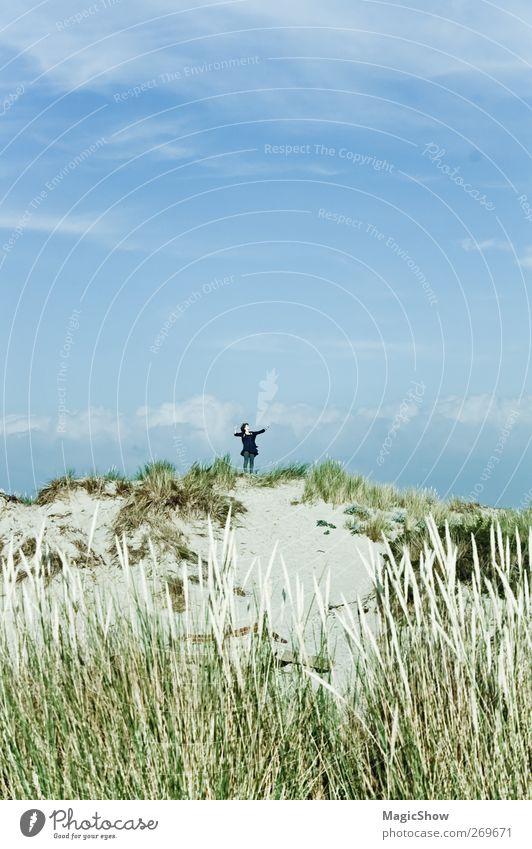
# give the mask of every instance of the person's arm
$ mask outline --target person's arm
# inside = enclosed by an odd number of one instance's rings
[[[256,436],[262,434],[266,431],[267,428],[263,428],[263,429],[257,431],[253,431],[251,435]]]
[[[234,436],[237,437],[241,437],[242,435],[242,431],[236,431],[235,429],[234,434]]]

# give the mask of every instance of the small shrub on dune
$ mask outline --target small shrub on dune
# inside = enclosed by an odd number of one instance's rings
[[[457,548],[457,578],[464,582],[470,582],[474,571],[474,554],[473,539],[483,576],[492,582],[497,591],[501,591],[503,587],[498,573],[493,561],[493,552],[497,550],[497,521],[506,540],[505,544],[510,555],[510,566],[508,578],[512,586],[518,578],[521,544],[526,549],[532,516],[510,510],[494,515],[489,512],[478,512],[474,510],[460,514],[453,514],[450,522],[447,516],[434,521],[437,531],[442,540],[446,539],[447,532],[452,543]],[[406,546],[408,549],[410,558],[414,568],[419,569],[421,555],[430,543],[430,536],[426,519],[406,524],[402,533],[389,543],[396,559],[400,559]]]
[[[155,460],[147,463],[140,467],[135,476],[135,480],[140,481],[150,480],[154,482],[160,480],[176,478],[176,466],[169,461],[165,460]]]
[[[42,488],[35,499],[30,502],[41,506],[69,496],[76,491],[83,489],[91,496],[96,498],[111,497],[118,495],[122,496],[131,490],[131,482],[123,476],[116,474],[108,473],[101,475],[96,473],[76,478],[74,469],[68,469],[64,476],[51,480],[46,486]]]
[[[227,454],[221,457],[217,457],[211,464],[194,463],[183,478],[188,482],[194,481],[196,485],[203,484],[210,487],[216,486],[227,491],[234,489],[237,478],[237,473],[235,469],[232,465],[230,455]]]
[[[359,475],[353,476],[348,473],[342,464],[334,460],[327,460],[310,468],[305,480],[305,487],[303,495],[303,501],[314,501],[321,499],[336,506],[343,503],[357,500],[365,480]]]
[[[128,479],[123,473],[119,472],[116,466],[112,466],[105,474],[104,472],[103,478],[108,481],[128,481]]]
[[[356,502],[351,505],[345,509],[345,514],[356,516],[363,520],[369,518],[371,511],[365,506]]]
[[[144,594],[134,590],[91,603],[70,570],[64,569],[59,609],[36,579],[32,605],[21,594],[0,593],[0,678],[2,682],[2,761],[0,789],[1,798],[30,799],[204,799],[336,800],[523,799],[530,795],[530,714],[532,709],[530,560],[524,558],[512,592],[506,583],[498,597],[488,592],[483,576],[473,576],[475,593],[455,579],[455,558],[434,534],[422,572],[413,569],[408,557],[375,561],[375,610],[356,612],[347,604],[333,618],[325,615],[313,649],[301,628],[299,604],[287,604],[284,623],[297,663],[287,670],[272,631],[271,594],[266,581],[250,600],[249,626],[241,628],[228,595],[235,593],[236,562],[224,562],[224,581],[217,580],[218,570],[207,570],[205,605],[197,616],[205,625],[198,634],[193,617],[171,616],[176,630],[168,632],[167,605],[161,616],[161,596],[167,587],[174,612],[183,611],[185,587],[180,576],[163,575],[163,586],[147,581]],[[305,662],[309,649],[319,651],[326,667],[336,660],[326,647],[346,639],[345,682]],[[508,571],[495,540],[491,556]],[[211,562],[223,555],[211,549]]]
[[[184,585],[183,581],[180,577],[172,575],[167,577],[165,580],[165,589],[167,590],[171,605],[173,610],[177,612],[183,612],[186,608]]]
[[[250,477],[251,483],[259,487],[274,487],[281,484],[288,483],[306,478],[307,473],[309,468],[308,464],[294,464],[276,467],[268,471],[260,472]]]
[[[391,529],[389,520],[385,514],[381,512],[382,513],[376,513],[369,517],[363,524],[363,533],[374,542],[383,542],[383,533],[385,536],[389,535]]]
[[[75,473],[74,469],[68,469],[63,476],[53,479],[40,490],[35,501],[38,505],[42,505],[50,503],[70,494],[76,485],[75,478]]]
[[[245,511],[242,503],[220,491],[219,483],[227,472],[220,465],[205,467],[194,466],[181,478],[177,476],[175,467],[167,461],[155,461],[144,466],[137,475],[138,483],[134,486],[123,504],[115,521],[114,532],[120,537],[124,534],[129,535],[145,524],[149,527],[152,541],[165,548],[182,554],[188,551],[184,537],[171,521],[176,518],[186,519],[210,516],[214,522],[225,523],[230,510],[234,516]]]

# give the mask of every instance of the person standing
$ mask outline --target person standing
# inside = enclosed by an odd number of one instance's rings
[[[242,439],[243,448],[240,455],[244,458],[243,471],[252,474],[254,470],[254,466],[255,458],[259,452],[256,443],[256,437],[266,431],[269,426],[260,430],[252,431],[248,422],[243,422],[239,432],[235,427],[234,436]]]

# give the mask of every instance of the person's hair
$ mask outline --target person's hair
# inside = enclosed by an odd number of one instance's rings
[[[241,432],[244,432],[246,426],[249,426],[249,423],[247,422],[243,422],[241,426]]]

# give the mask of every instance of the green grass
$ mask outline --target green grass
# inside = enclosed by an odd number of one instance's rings
[[[426,517],[432,515],[441,536],[445,536],[448,522],[450,537],[459,551],[459,578],[470,581],[474,563],[473,536],[481,567],[500,590],[500,581],[493,568],[491,553],[491,523],[496,518],[509,541],[513,566],[511,570],[512,582],[518,555],[517,531],[521,539],[527,538],[532,511],[488,508],[455,497],[443,502],[431,489],[401,489],[391,484],[376,483],[358,474],[352,474],[338,461],[327,460],[317,465],[293,464],[279,466],[246,478],[252,486],[268,488],[294,481],[304,481],[303,502],[323,500],[336,506],[348,504],[346,525],[353,533],[366,535],[373,541],[382,541],[382,533],[388,536],[395,556],[400,559],[404,546],[408,545],[414,565],[418,570],[421,555],[429,539]],[[62,477],[52,480],[39,493],[35,500],[23,499],[24,504],[46,505],[83,487],[93,497],[122,496],[124,501],[114,527],[114,533],[130,535],[145,524],[146,533],[135,555],[145,557],[148,553],[148,532],[160,550],[173,551],[179,559],[194,557],[181,532],[171,523],[175,517],[186,519],[210,516],[217,523],[224,524],[230,508],[235,516],[244,511],[244,505],[227,493],[233,493],[241,475],[228,454],[209,463],[193,465],[185,475],[179,477],[173,464],[165,460],[157,460],[140,467],[133,483],[113,469],[102,475],[94,474],[78,478],[71,468]],[[8,500],[22,501],[19,497],[5,495]]]
[[[252,484],[259,487],[274,487],[283,484],[305,479],[309,468],[308,464],[299,464],[295,463],[275,467],[268,471],[261,471],[248,477]]]
[[[116,518],[113,529],[116,536],[130,535],[142,527],[147,528],[142,543],[135,553],[135,559],[140,559],[149,553],[148,535],[159,552],[171,552],[179,559],[196,559],[188,546],[182,531],[176,525],[174,520],[181,520],[210,517],[213,521],[221,524],[225,523],[230,511],[234,517],[245,511],[244,505],[238,500],[229,496],[225,493],[231,472],[224,457],[208,466],[194,465],[183,477],[179,477],[173,464],[166,461],[155,461],[144,466],[137,475],[137,482],[130,490]]]
[[[400,489],[391,484],[375,483],[358,474],[350,474],[340,462],[333,460],[328,460],[311,467],[306,477],[303,501],[312,502],[321,499],[336,506],[356,501],[367,508],[378,510],[391,510],[398,507],[406,508],[411,516],[422,518],[429,513],[444,509],[435,492],[429,489]]]
[[[253,612],[264,629],[247,637],[239,652],[233,639],[215,639],[214,622],[219,636],[233,625],[228,600],[234,591],[235,564],[213,560],[206,591],[205,643],[195,644],[182,613],[175,613],[168,631],[168,614],[150,594],[150,581],[127,601],[106,597],[104,611],[75,589],[75,575],[68,570],[56,579],[64,581],[62,606],[57,617],[43,583],[37,579],[28,586],[30,605],[14,589],[10,563],[4,564],[0,609],[0,709],[0,795],[12,799],[529,799],[532,722],[530,559],[523,555],[513,595],[507,587],[500,598],[491,594],[477,564],[468,593],[455,578],[453,559],[432,532],[433,547],[418,576],[408,559],[375,564],[376,614],[379,626],[376,641],[367,637],[371,616],[346,606],[335,621],[353,651],[348,680],[341,692],[318,686],[331,681],[296,665],[289,673],[279,668],[262,611],[270,609],[266,597],[256,598]],[[177,580],[170,591],[170,608],[186,604],[184,581]],[[494,549],[503,576],[509,563]],[[293,651],[300,650],[294,613]],[[327,633],[321,635],[321,651],[326,652]]]
[[[390,523],[385,514],[381,513],[376,513],[368,518],[364,524],[364,534],[370,539],[375,542],[383,542],[383,534],[386,535],[390,533]]]
[[[41,506],[54,502],[59,499],[67,498],[77,490],[83,489],[90,495],[94,497],[112,497],[116,495],[125,496],[131,489],[131,482],[124,476],[112,469],[103,474],[94,473],[77,477],[74,469],[67,469],[66,474],[58,478],[53,479],[40,490],[35,499],[24,502]]]
[[[147,463],[140,467],[136,474],[134,479],[138,481],[144,481],[149,479],[153,481],[158,477],[162,479],[167,478],[175,478],[176,474],[176,468],[174,464],[166,460],[155,460]]]
[[[210,487],[214,486],[227,491],[233,490],[236,484],[238,475],[236,470],[232,465],[230,455],[227,454],[221,457],[217,457],[212,463],[206,464],[194,463],[185,475],[184,479],[189,485]]]

